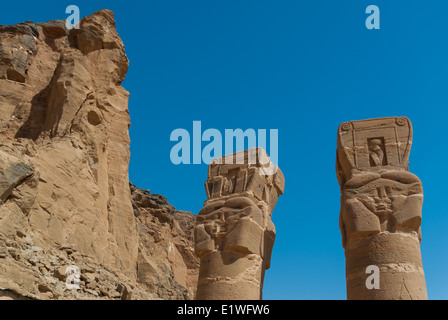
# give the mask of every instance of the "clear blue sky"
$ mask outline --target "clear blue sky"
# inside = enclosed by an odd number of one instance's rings
[[[224,129],[279,129],[279,165],[286,178],[285,194],[280,198],[273,215],[277,236],[270,269],[266,273],[264,299],[345,299],[345,260],[338,225],[340,192],[335,173],[336,132],[340,122],[377,117],[408,116],[414,127],[414,143],[410,158],[410,170],[422,179],[425,194],[422,229],[423,241],[421,245],[429,299],[448,299],[448,209],[446,190],[447,173],[443,160],[447,159],[448,71],[448,1],[393,1],[375,0],[325,1],[224,0],[76,1],[25,1],[3,2],[0,14],[0,24],[12,24],[29,20],[37,22],[66,18],[65,7],[70,4],[78,5],[83,17],[106,7],[114,11],[118,30],[125,44],[130,66],[124,86],[131,94],[130,103],[132,151],[129,179],[138,186],[165,195],[176,208],[198,213],[206,197],[204,187],[208,165],[173,165],[170,160],[170,133],[178,127],[191,131],[193,120],[201,121],[204,129],[215,128],[224,133]],[[381,13],[381,30],[367,30],[365,8],[372,4],[379,6]]]

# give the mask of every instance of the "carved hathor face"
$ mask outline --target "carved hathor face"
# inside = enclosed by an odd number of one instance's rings
[[[398,210],[405,202],[408,197],[413,194],[419,194],[423,193],[421,181],[414,175],[408,172],[388,172],[390,173],[376,174],[371,173],[352,178],[346,183],[344,193],[346,199],[355,199],[359,201],[371,212],[379,216],[389,216]]]
[[[264,231],[263,224],[264,218],[262,210],[250,199],[245,197],[235,197],[225,200],[221,200],[213,201],[205,206],[198,215],[195,230],[195,252],[200,257],[209,252],[216,250],[226,250],[250,253],[255,253],[261,255],[261,242]]]
[[[210,236],[215,239],[225,237],[228,233],[234,229],[234,228],[243,217],[249,217],[258,222],[262,221],[261,211],[252,200],[241,197],[237,197],[224,201],[217,201],[212,204],[214,205],[207,206],[202,209],[197,218],[198,220],[198,224],[203,224],[205,229]]]

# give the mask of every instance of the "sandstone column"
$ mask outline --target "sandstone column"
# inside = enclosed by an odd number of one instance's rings
[[[420,226],[421,222],[423,198],[423,190],[421,182],[418,177],[408,171],[408,160],[412,142],[412,127],[409,119],[402,117],[390,117],[342,123],[338,130],[336,171],[341,189],[340,229],[345,250],[347,294],[348,300],[359,299],[379,300],[400,299],[427,299],[427,295],[420,248],[421,234]],[[370,276],[376,273],[369,266],[375,267],[379,276],[379,288],[368,288],[367,282],[372,284]]]
[[[269,268],[271,254],[275,238],[275,228],[271,220],[272,213],[279,196],[284,192],[284,177],[280,169],[272,164],[264,150],[260,148],[255,148],[216,159],[209,165],[208,178],[205,184],[208,199],[199,213],[195,230],[195,251],[200,260],[200,267],[196,300],[256,300],[262,298],[262,289],[265,270]]]

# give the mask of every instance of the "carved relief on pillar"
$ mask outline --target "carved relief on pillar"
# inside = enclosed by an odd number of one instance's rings
[[[344,247],[347,241],[353,240],[386,231],[393,232],[416,232],[421,240],[421,235],[420,226],[422,214],[423,194],[422,185],[419,179],[414,175],[408,172],[386,172],[381,174],[368,174],[350,179],[345,185],[342,197],[341,220],[341,229]]]
[[[195,229],[195,253],[201,260],[201,268],[199,276],[198,291],[199,298],[228,299],[261,299],[261,290],[263,282],[264,271],[270,267],[270,260],[275,238],[275,227],[271,220],[272,212],[280,195],[284,193],[284,177],[281,171],[277,168],[269,175],[267,168],[273,166],[264,150],[258,148],[248,150],[217,159],[209,165],[208,178],[205,184],[207,196],[203,209],[199,212]],[[233,283],[232,295],[228,292],[222,292],[225,286],[215,289],[211,287],[221,281],[228,284]],[[213,270],[208,267],[211,262],[214,266]],[[234,288],[238,286],[241,290]],[[219,260],[216,255],[220,256]],[[239,292],[240,296],[235,293]]]
[[[418,177],[408,171],[408,160],[412,142],[412,127],[409,119],[402,117],[391,117],[347,122],[342,124],[338,129],[337,175],[341,188],[341,204],[340,225],[344,248],[348,241],[354,240],[386,231],[391,232],[405,232],[417,234],[421,241],[420,223],[423,198],[423,187]]]
[[[195,231],[196,239],[196,252],[199,257],[214,250],[227,250],[260,255],[269,265],[270,255],[275,237],[275,228],[271,220],[272,212],[280,195],[284,193],[284,177],[279,168],[274,175],[264,175],[262,171],[266,162],[256,161],[249,163],[248,156],[250,152],[257,151],[264,157],[268,157],[262,149],[257,148],[235,154],[232,162],[237,162],[236,157],[245,155],[245,160],[243,164],[226,164],[225,160],[219,159],[209,165],[208,179],[205,184],[208,199],[205,203],[203,209],[199,212]]]
[[[410,299],[414,300],[427,299],[426,285],[420,249],[423,194],[422,184],[418,177],[408,171],[408,160],[412,142],[412,127],[409,119],[402,117],[383,118],[346,122],[339,127],[336,169],[341,191],[340,227],[343,245],[345,249],[346,267],[347,299],[352,300],[397,300]],[[372,266],[378,270],[375,287],[369,287],[367,274]]]

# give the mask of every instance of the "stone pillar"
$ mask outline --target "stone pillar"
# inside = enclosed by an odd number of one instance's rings
[[[423,192],[421,181],[408,170],[408,160],[412,142],[412,127],[409,119],[402,117],[390,117],[342,123],[338,130],[336,171],[341,189],[340,227],[346,260],[346,272],[347,296],[349,300],[358,300],[427,299],[427,293],[420,249],[421,233],[420,227],[422,214]]]
[[[255,148],[216,159],[210,164],[208,172],[208,179],[205,184],[207,196],[203,209],[199,212],[195,229],[195,253],[200,259],[200,267],[196,300],[258,300],[262,298],[262,289],[265,270],[269,268],[271,254],[275,238],[275,227],[271,220],[272,213],[278,198],[284,192],[284,176],[278,167],[272,164],[264,150],[260,148]]]

